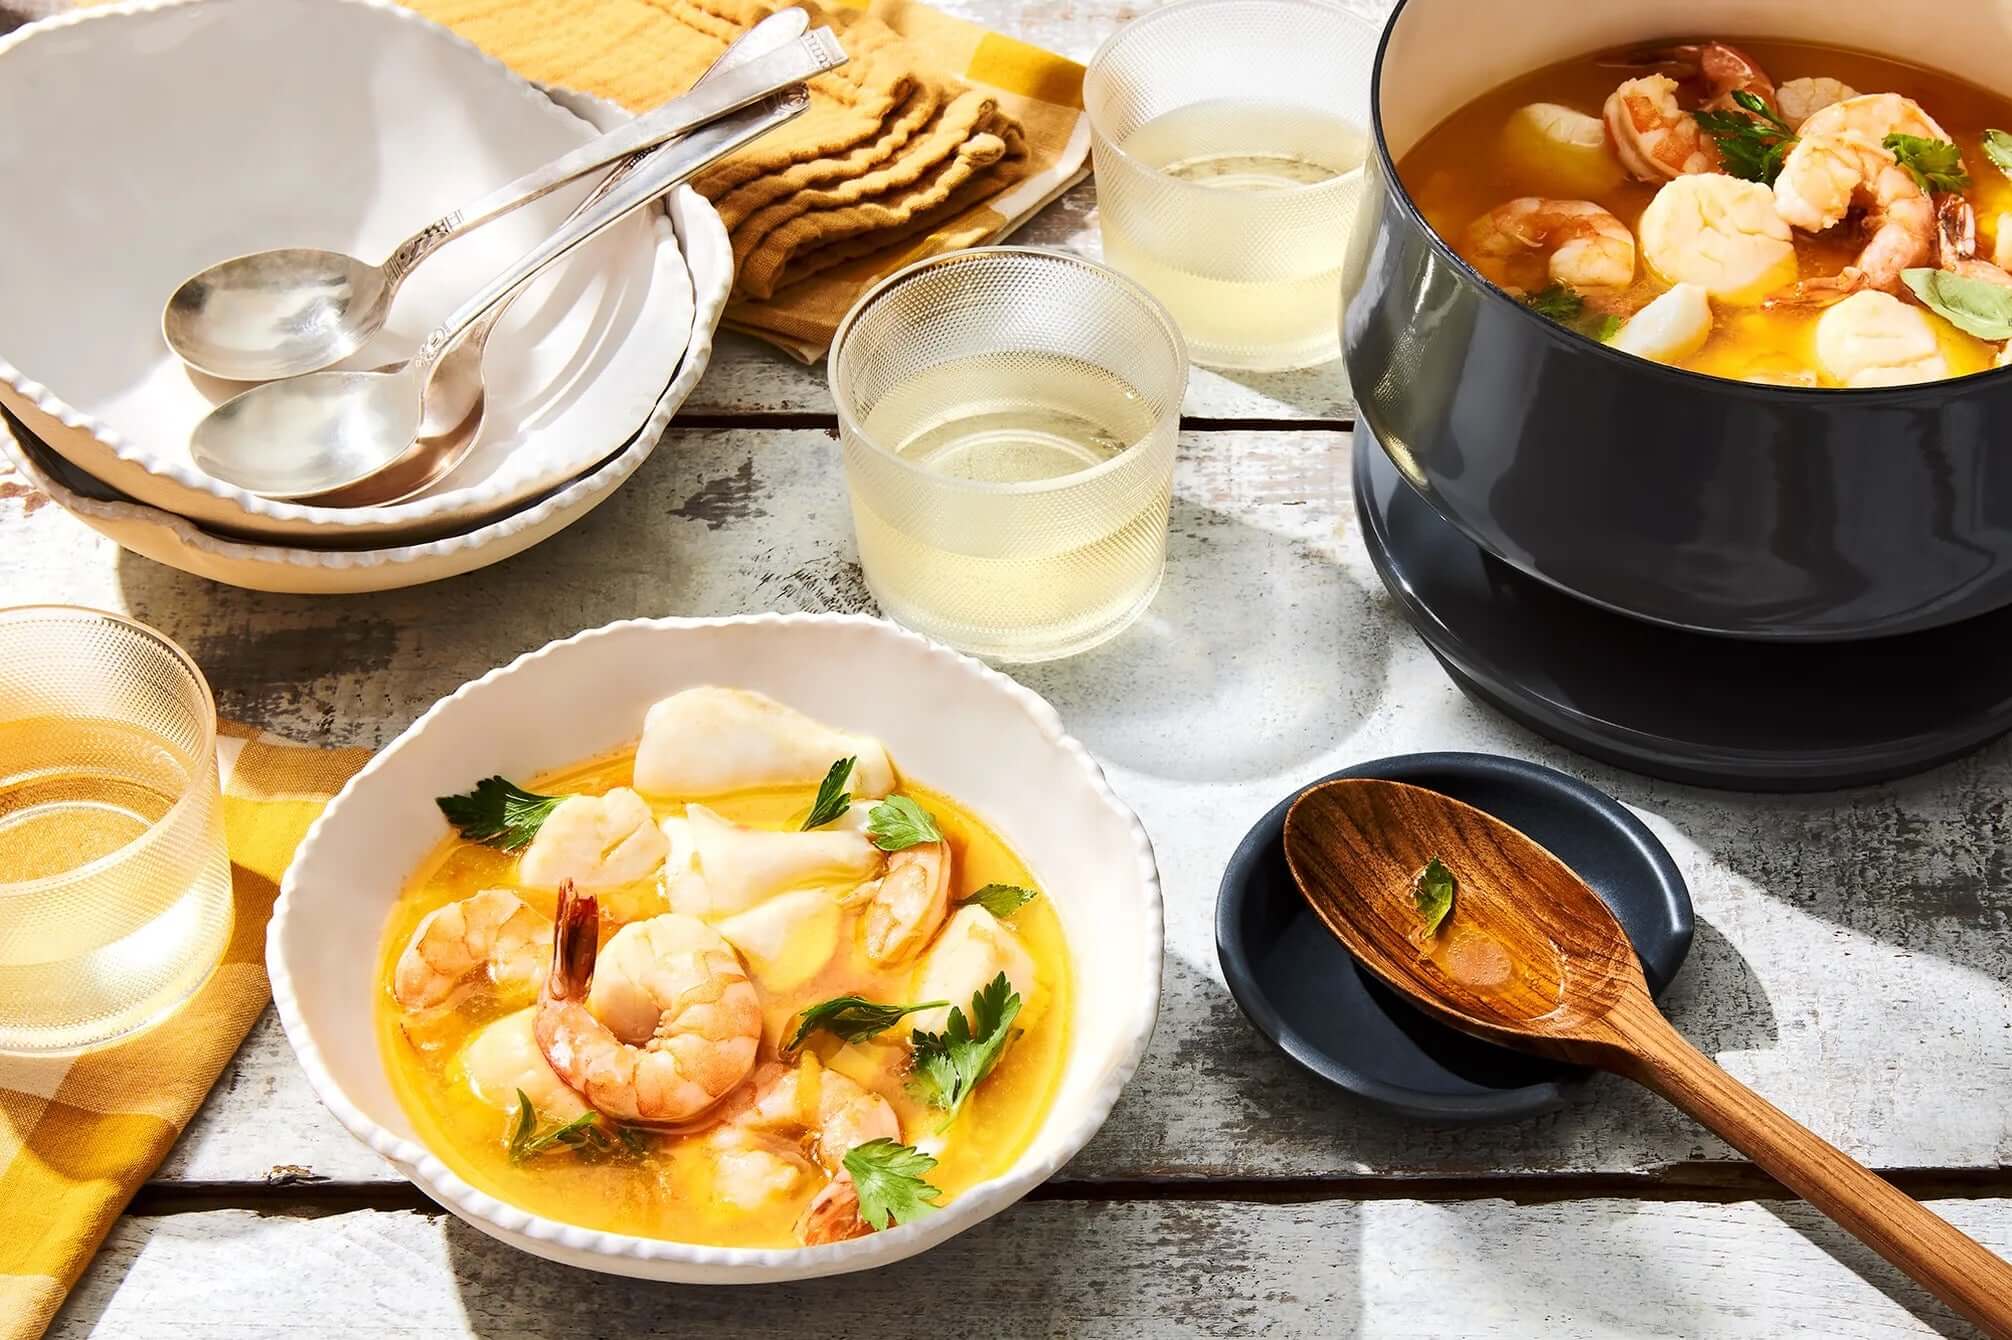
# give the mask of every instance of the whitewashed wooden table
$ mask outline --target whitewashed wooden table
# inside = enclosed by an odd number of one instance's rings
[[[1878,1336],[1966,1333],[1951,1314],[1675,1112],[1618,1079],[1595,1078],[1565,1111],[1518,1125],[1457,1130],[1396,1119],[1343,1099],[1277,1056],[1241,1018],[1217,969],[1211,918],[1221,866],[1248,824],[1296,784],[1362,759],[1423,749],[1487,749],[1540,760],[1613,791],[1643,815],[1678,857],[1697,903],[1697,943],[1666,1003],[1680,1028],[1739,1077],[2002,1252],[2012,1251],[2012,947],[2012,749],[2003,744],[1910,782],[1816,798],[1743,797],[1654,782],[1578,758],[1462,698],[1399,618],[1368,567],[1349,500],[1350,401],[1336,367],[1283,376],[1196,375],[1187,405],[1166,587],[1140,626],[1085,658],[1017,673],[1055,704],[1152,831],[1166,884],[1169,944],[1161,1019],[1148,1058],[1100,1137],[1035,1197],[931,1254],[870,1275],[759,1289],[672,1288],[592,1275],[515,1253],[464,1227],[394,1175],[320,1109],[269,1013],[82,1280],[51,1332],[58,1337],[840,1335],[953,1335]],[[0,473],[0,593],[6,601],[74,601],[133,612],[193,651],[229,714],[311,742],[378,745],[463,681],[551,639],[633,615],[873,609],[856,565],[822,374],[731,336],[659,451],[619,496],[548,544],[492,569],[431,588],[344,600],[279,597],[219,587],[120,552],[13,478]],[[1080,58],[1130,9],[1117,0],[965,0],[963,12]],[[1096,254],[1094,193],[1086,183],[1027,228],[1024,240]]]

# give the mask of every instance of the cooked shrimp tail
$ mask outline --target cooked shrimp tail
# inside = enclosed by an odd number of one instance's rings
[[[528,988],[536,982],[551,931],[544,919],[509,890],[489,889],[438,907],[420,922],[394,968],[393,997],[407,1010],[428,1010],[452,1003],[470,983],[483,976],[501,987]]]
[[[546,995],[557,1001],[583,1001],[589,989],[599,948],[598,902],[593,894],[579,894],[570,880],[560,886],[554,926],[552,964],[546,987]]]

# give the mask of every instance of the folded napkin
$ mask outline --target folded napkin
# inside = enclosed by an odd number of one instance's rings
[[[206,984],[169,1019],[128,1041],[75,1057],[28,1060],[0,1057],[0,1322],[0,1340],[31,1340],[41,1334],[128,1200],[167,1153],[271,997],[263,962],[265,930],[281,877],[305,831],[336,791],[369,757],[368,750],[316,750],[226,724],[219,735],[226,835],[232,863],[235,923],[223,960]]]
[[[693,185],[717,206],[733,241],[739,275],[726,323],[768,340],[808,362],[822,356],[847,308],[871,283],[916,259],[1001,238],[1083,175],[1089,134],[1081,109],[1082,67],[1061,57],[906,0],[804,5],[814,21],[838,30],[849,64],[811,82],[811,111],[698,177]],[[407,0],[412,8],[455,30],[528,78],[607,97],[637,112],[686,90],[739,33],[781,7],[786,0]]]

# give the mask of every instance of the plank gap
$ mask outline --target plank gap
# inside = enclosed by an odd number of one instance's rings
[[[1394,1201],[1449,1202],[1500,1200],[1520,1206],[1591,1200],[1727,1204],[1797,1199],[1752,1164],[1701,1162],[1640,1174],[1520,1174],[1250,1178],[1145,1178],[1051,1181],[1032,1190],[1028,1200],[1085,1203],[1134,1202],[1212,1202],[1264,1204]],[[312,1218],[363,1210],[445,1213],[414,1185],[384,1181],[285,1181],[271,1184],[224,1180],[144,1184],[126,1209],[128,1214],[154,1217],[245,1209],[266,1216]],[[2012,1168],[1893,1170],[1882,1175],[1919,1200],[1997,1199],[2012,1194]]]

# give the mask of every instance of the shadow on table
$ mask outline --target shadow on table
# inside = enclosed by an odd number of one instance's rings
[[[1390,625],[1374,598],[1329,556],[1301,541],[1254,526],[1185,498],[1174,502],[1166,578],[1157,597],[1137,623],[1106,645],[1067,660],[1012,668],[1013,675],[1055,705],[1069,730],[1105,761],[1155,777],[1195,782],[1227,782],[1292,772],[1348,736],[1376,709],[1384,686]]]
[[[1243,387],[1264,399],[1293,407],[1315,421],[1353,420],[1354,402],[1343,361],[1337,358],[1311,367],[1275,372],[1222,369],[1212,370],[1214,375]]]

